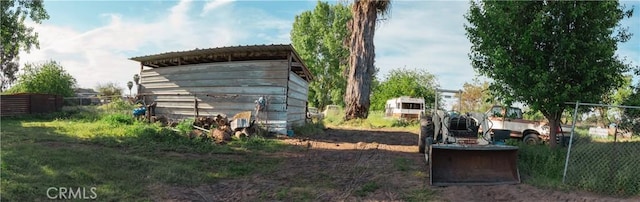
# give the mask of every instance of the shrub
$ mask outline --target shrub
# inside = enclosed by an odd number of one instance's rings
[[[103,117],[102,117],[101,121],[113,126],[124,125],[130,125],[134,123],[134,119],[132,116],[124,114],[110,114]]]
[[[193,130],[193,128],[192,126],[194,122],[194,120],[193,118],[190,118],[180,121],[176,127],[176,129],[180,131],[180,133],[184,135],[187,134]]]
[[[103,105],[98,108],[107,112],[121,112],[125,111],[128,112],[136,108],[135,105],[131,104],[124,100],[119,97],[114,97],[111,102]]]

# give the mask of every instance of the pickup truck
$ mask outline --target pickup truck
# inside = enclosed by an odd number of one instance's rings
[[[515,107],[507,107],[495,105],[487,112],[490,121],[489,126],[495,130],[510,130],[510,139],[517,139],[529,144],[533,144],[548,143],[550,139],[549,134],[549,127],[548,123],[528,120],[524,120],[522,109]],[[570,126],[564,125],[558,128],[556,140],[559,144],[564,145],[568,144],[569,137],[571,130]]]

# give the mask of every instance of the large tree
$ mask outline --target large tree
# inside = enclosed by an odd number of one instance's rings
[[[348,27],[351,33],[348,45],[350,53],[347,85],[345,97],[345,119],[348,120],[358,118],[367,118],[370,105],[370,97],[372,80],[376,70],[374,63],[375,56],[374,37],[376,26],[380,16],[386,15],[390,12],[391,4],[389,0],[355,0],[352,6],[352,20],[348,22]]]
[[[371,110],[384,110],[387,99],[390,99],[403,96],[407,96],[419,98],[424,98],[427,105],[433,105],[436,97],[436,93],[435,90],[438,86],[435,76],[424,69],[411,69],[399,68],[391,71],[382,82],[375,87],[371,96]]]
[[[344,43],[348,38],[347,22],[351,19],[351,13],[348,6],[341,4],[330,5],[329,3],[319,1],[313,11],[306,11],[296,16],[291,33],[291,40],[294,47],[310,70],[314,74],[315,80],[310,84],[309,101],[312,105],[321,109],[325,106],[331,104],[343,105],[344,94],[346,86],[346,78],[344,73],[349,55],[349,51]]]
[[[37,33],[33,31],[33,27],[28,27],[25,23],[27,16],[35,23],[40,23],[44,20],[50,18],[44,8],[43,0],[0,0],[0,7],[1,11],[0,18],[1,25],[0,28],[1,43],[2,47],[0,50],[0,93],[16,80],[16,75],[19,66],[18,57],[20,50],[29,51],[34,46],[39,49],[38,37]]]
[[[75,96],[74,90],[76,86],[76,81],[74,77],[65,70],[63,66],[54,61],[50,61],[42,64],[26,64],[23,69],[24,73],[19,76],[17,84],[8,89],[7,92],[12,93],[40,93],[61,95],[67,97]]]
[[[472,83],[466,82],[464,83],[461,95],[458,94],[454,95],[457,98],[462,100],[462,101],[454,104],[454,109],[460,109],[460,103],[462,103],[461,112],[484,112],[490,109],[493,101],[492,96],[489,91],[489,82],[480,82],[480,79],[474,78]]]
[[[626,28],[620,28],[619,21],[632,15],[632,10],[624,10],[617,1],[512,1],[508,2],[486,1],[479,2],[471,1],[470,9],[465,16],[469,23],[465,27],[468,37],[472,44],[470,56],[473,67],[481,74],[494,80],[490,88],[498,96],[508,103],[516,101],[527,104],[534,110],[540,110],[548,120],[551,128],[550,138],[554,140],[559,121],[568,101],[599,102],[604,94],[619,87],[623,83],[624,73],[628,71],[630,66],[619,59],[615,53],[618,43],[625,42],[631,37]],[[555,141],[550,141],[550,146],[555,148]]]
[[[122,95],[123,88],[121,87],[117,84],[113,82],[108,82],[103,84],[99,84],[95,87],[99,97],[103,97],[109,99],[109,100],[115,97],[120,98]]]

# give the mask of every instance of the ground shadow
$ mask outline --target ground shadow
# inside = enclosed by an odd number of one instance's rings
[[[390,145],[416,146],[417,149],[418,135],[414,133],[403,131],[393,131],[378,129],[366,130],[344,129],[339,129],[329,128],[324,130],[324,132],[319,134],[304,136],[313,140],[335,143],[343,142],[350,143],[357,143],[361,142],[368,143],[374,143]]]

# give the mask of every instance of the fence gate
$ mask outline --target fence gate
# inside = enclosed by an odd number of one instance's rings
[[[575,107],[573,115],[571,135],[565,161],[563,177],[563,183],[600,193],[612,195],[632,195],[640,193],[640,137],[631,131],[621,128],[620,124],[640,124],[635,122],[639,117],[627,117],[623,115],[625,109],[640,109],[638,106],[623,106],[575,102],[570,104]],[[580,118],[578,112],[581,107],[585,109],[597,109],[585,114],[580,113]],[[612,124],[606,125],[599,119],[610,120]]]

